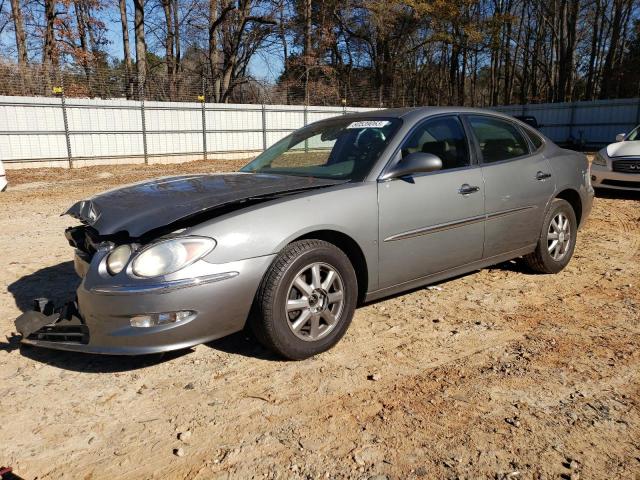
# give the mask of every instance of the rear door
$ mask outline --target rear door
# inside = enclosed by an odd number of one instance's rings
[[[539,235],[547,203],[554,191],[554,181],[550,164],[543,154],[544,141],[536,135],[536,141],[528,140],[527,132],[514,122],[494,116],[486,115],[469,115],[465,117],[476,141],[476,146],[480,155],[485,183],[485,205],[486,213],[484,258],[488,258],[529,246],[535,243]]]
[[[431,153],[440,157],[444,167],[440,171],[383,181],[378,184],[379,216],[379,286],[384,288],[430,275],[481,259],[484,233],[484,189],[481,169],[472,159],[470,145],[460,118],[454,114],[427,119],[416,127],[407,135],[397,157],[418,151]]]

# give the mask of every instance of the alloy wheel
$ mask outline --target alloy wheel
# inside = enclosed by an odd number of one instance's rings
[[[569,218],[563,213],[559,212],[554,217],[550,223],[547,235],[547,246],[549,254],[555,261],[561,261],[566,255],[571,244],[571,230]]]
[[[340,321],[344,308],[344,283],[338,271],[329,264],[316,262],[309,265],[300,270],[289,287],[285,309],[289,328],[296,337],[306,341],[316,341],[328,335]]]

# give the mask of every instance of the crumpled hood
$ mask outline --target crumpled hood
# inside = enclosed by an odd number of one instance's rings
[[[143,182],[115,189],[76,203],[65,213],[96,229],[100,235],[110,235],[121,232],[126,232],[132,237],[139,237],[147,232],[173,223],[203,212],[251,198],[255,198],[340,184],[346,181],[270,174],[232,173],[228,174],[208,174],[168,177]]]
[[[624,157],[640,157],[640,141],[624,141],[610,144],[606,148],[607,154],[609,158]]]

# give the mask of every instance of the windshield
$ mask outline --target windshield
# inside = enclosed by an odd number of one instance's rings
[[[638,126],[630,133],[629,133],[625,139],[625,141],[635,141],[640,140],[640,126]]]
[[[253,161],[240,170],[244,172],[269,173],[361,181],[365,178],[397,130],[401,122],[398,118],[358,120],[339,118],[334,120],[299,130],[286,137],[266,150]]]

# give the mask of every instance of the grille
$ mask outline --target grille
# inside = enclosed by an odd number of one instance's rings
[[[640,159],[623,159],[619,160],[614,160],[612,163],[613,171],[624,173],[631,173],[640,174]]]
[[[625,181],[613,180],[603,180],[601,184],[606,185],[621,187],[630,188],[635,188],[640,189],[640,182]]]
[[[29,335],[28,339],[52,342],[59,342],[83,344],[88,344],[89,340],[89,331],[86,325],[54,325],[50,326],[45,326],[36,332]]]

